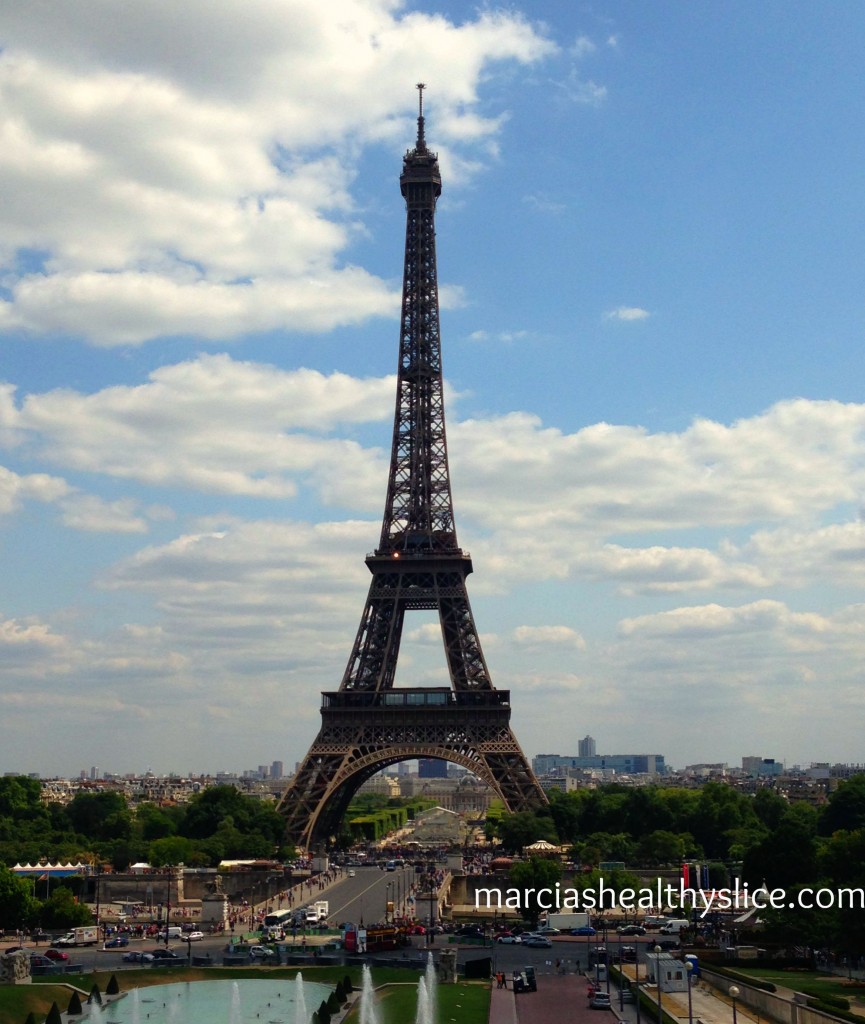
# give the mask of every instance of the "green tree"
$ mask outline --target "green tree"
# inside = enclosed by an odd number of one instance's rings
[[[85,904],[77,902],[71,890],[65,886],[58,886],[42,904],[39,912],[39,921],[43,927],[50,929],[61,929],[90,924],[94,921],[91,912]]]
[[[136,807],[135,818],[135,829],[142,839],[149,842],[175,835],[178,830],[178,820],[161,808],[150,802],[144,802]]]
[[[639,844],[637,852],[637,856],[641,864],[657,866],[681,864],[688,851],[688,843],[683,835],[678,835],[665,830],[657,830],[643,837]],[[689,835],[688,840],[693,840]]]
[[[172,836],[161,839],[157,839],[148,846],[148,861],[155,867],[161,867],[182,864],[192,864],[196,853],[196,844],[191,840],[181,836]]]
[[[29,923],[38,912],[39,905],[33,894],[33,881],[20,878],[6,867],[0,867],[0,919],[6,928],[19,929]]]
[[[132,835],[132,817],[125,800],[121,794],[112,792],[93,793],[79,792],[68,805],[67,812],[71,823],[76,832],[93,840],[104,840],[127,839]]]
[[[542,908],[541,903],[551,902],[549,896],[539,899],[538,890],[553,889],[556,883],[561,881],[562,873],[561,863],[556,859],[537,857],[531,857],[527,860],[512,864],[509,873],[509,885],[522,890],[521,908],[523,915],[529,919],[533,926],[536,926]]]
[[[841,783],[838,788],[830,797],[827,805],[820,814],[819,829],[822,835],[830,835],[839,830],[854,831],[865,827],[865,774],[859,774]]]
[[[497,827],[498,834],[504,849],[513,853],[519,853],[526,847],[539,840],[545,840],[549,842],[556,843],[558,839],[554,824],[551,818],[546,815],[525,811],[503,816]]]
[[[748,851],[743,861],[742,876],[753,888],[765,881],[769,888],[782,887],[788,888],[813,882],[816,878],[817,868],[817,812],[805,803],[794,803],[789,806],[777,827],[759,844]]]

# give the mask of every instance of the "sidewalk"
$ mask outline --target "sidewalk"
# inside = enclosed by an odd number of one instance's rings
[[[499,989],[493,982],[489,1012],[489,1024],[517,1024],[516,1002],[514,992],[509,989]]]

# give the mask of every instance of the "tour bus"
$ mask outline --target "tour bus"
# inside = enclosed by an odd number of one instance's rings
[[[263,928],[270,930],[283,930],[291,928],[292,909],[284,909],[267,914],[263,921]]]

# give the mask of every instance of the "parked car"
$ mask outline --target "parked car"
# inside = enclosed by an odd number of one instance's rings
[[[570,934],[576,936],[594,936],[597,934],[595,928],[591,926],[580,926],[582,927],[572,929]]]
[[[43,955],[47,958],[53,961],[66,961],[69,959],[69,955],[64,951],[53,948],[49,948],[45,950]]]
[[[538,948],[551,948],[553,944],[549,938],[541,935],[533,935],[522,940],[522,945],[527,947]]]
[[[619,935],[634,935],[641,936],[646,934],[646,929],[642,926],[634,924],[619,926],[616,930]]]
[[[199,941],[203,940],[205,936],[203,932],[199,930],[188,932],[188,934],[185,937],[185,941]]]
[[[156,948],[148,952],[152,960],[174,960],[181,959],[181,957],[177,952],[172,949],[166,948]]]
[[[502,932],[496,938],[496,942],[500,944],[518,944],[522,941],[521,936],[508,932]]]
[[[277,952],[273,949],[266,946],[257,945],[251,947],[249,951],[249,956],[254,959],[265,959],[274,958],[278,956]]]
[[[54,961],[43,955],[36,953],[31,953],[30,958],[30,964],[31,970],[36,969],[56,968]]]
[[[537,934],[542,935],[557,935],[561,934],[561,930],[551,925],[546,925],[541,927],[537,929]]]
[[[596,991],[592,997],[589,1004],[592,1009],[611,1009],[611,999],[609,994],[604,991]]]
[[[115,935],[105,941],[104,948],[120,948],[128,946],[129,942],[129,938],[124,935]]]

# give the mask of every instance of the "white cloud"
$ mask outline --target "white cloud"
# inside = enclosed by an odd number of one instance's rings
[[[9,515],[18,510],[24,501],[31,499],[51,504],[69,493],[69,487],[62,479],[41,473],[20,475],[0,465],[0,515]]]
[[[217,10],[209,3],[119,5],[95,0],[71,17],[67,5],[53,0],[41,5],[38,19],[22,7],[7,12],[0,66],[0,190],[6,198],[0,220],[7,300],[0,304],[0,327],[81,337],[101,346],[135,345],[161,335],[229,338],[275,328],[321,331],[373,317],[397,315],[399,299],[387,283],[346,262],[346,249],[362,228],[349,193],[361,147],[382,142],[401,148],[411,135],[416,96],[404,83],[429,79],[442,164],[454,181],[471,174],[485,148],[493,143],[504,116],[481,117],[476,110],[478,84],[495,62],[531,65],[556,51],[552,43],[519,15],[485,12],[456,26],[440,16],[404,11],[392,0],[295,0],[290,6],[270,0],[227,0]],[[43,255],[37,269],[17,269],[18,251]]]
[[[576,39],[569,52],[571,56],[580,59],[596,52],[597,48],[596,44],[588,36],[582,35]]]
[[[514,631],[514,640],[518,645],[528,647],[547,647],[551,645],[571,647],[581,650],[585,649],[585,640],[578,632],[569,627],[560,625],[558,626],[547,625],[543,626],[519,626]]]
[[[523,342],[533,338],[533,332],[526,330],[521,330],[494,332],[491,332],[481,329],[471,333],[468,340],[480,342],[489,342],[491,341],[502,344],[509,344]]]
[[[762,715],[781,691],[802,700],[813,683],[831,673],[844,708],[858,708],[856,670],[865,652],[861,608],[823,609],[809,601],[815,587],[863,586],[865,528],[855,513],[865,489],[865,405],[797,399],[728,425],[699,418],[683,431],[665,433],[601,423],[567,433],[524,413],[462,421],[450,405],[449,439],[460,536],[476,560],[470,588],[482,638],[495,686],[511,690],[522,741],[543,750],[550,720],[569,723],[579,694],[578,732],[593,731],[592,714],[627,729],[623,709],[638,678],[640,699],[653,702],[645,726],[660,728],[684,688],[698,713],[724,716],[731,701]],[[279,370],[219,354],[161,367],[137,387],[113,386],[90,394],[71,390],[0,396],[1,436],[18,461],[52,462],[64,476],[88,473],[94,495],[45,473],[0,475],[0,505],[9,517],[31,500],[51,501],[70,528],[114,532],[127,550],[97,581],[97,594],[117,605],[116,624],[89,637],[89,611],[8,625],[6,644],[20,652],[6,673],[10,729],[22,730],[34,710],[14,703],[11,694],[28,679],[47,680],[47,692],[74,722],[92,717],[110,731],[112,714],[147,731],[162,715],[197,716],[191,732],[206,747],[204,718],[228,738],[237,722],[236,687],[245,689],[244,722],[261,715],[276,749],[305,747],[315,730],[315,693],[339,686],[370,578],[362,559],[377,539],[387,455],[348,435],[392,416],[393,379]],[[294,518],[255,520],[252,502],[240,513],[195,521],[174,492],[171,511],[133,497],[96,495],[100,475],[119,486],[165,488],[264,499],[299,500]],[[414,685],[448,685],[439,624],[407,622],[399,680]],[[530,624],[512,595],[544,582],[559,598],[532,609]],[[309,498],[348,509],[344,521],[308,522]],[[136,535],[161,521],[161,538],[136,551]],[[300,708],[288,726],[271,712],[274,704]],[[95,714],[95,687],[110,687],[111,703]]]
[[[148,532],[147,518],[141,515],[137,503],[129,499],[122,499],[115,501],[105,501],[94,495],[74,494],[64,499],[61,503],[63,521],[66,526],[89,532],[138,533]]]
[[[65,467],[163,486],[179,486],[217,493],[288,498],[295,494],[299,480],[312,481],[326,501],[374,499],[380,505],[382,472],[376,472],[383,456],[347,439],[326,436],[335,426],[384,420],[392,414],[393,378],[358,380],[336,373],[326,376],[313,370],[282,371],[217,355],[154,370],[148,383],[134,387],[115,386],[89,396],[66,389],[25,397],[19,410],[7,404],[4,422],[19,437],[28,434],[39,456]]]
[[[648,318],[651,314],[646,310],[639,307],[628,307],[622,306],[605,314],[605,318],[609,320],[617,320],[627,322],[643,320]]]

